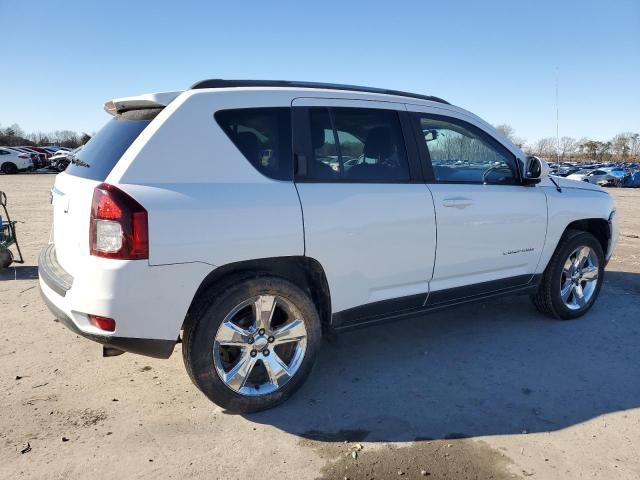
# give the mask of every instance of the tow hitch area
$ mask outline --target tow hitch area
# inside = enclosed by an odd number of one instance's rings
[[[118,356],[123,354],[126,352],[125,351],[109,346],[104,345],[106,346],[103,346],[103,358],[110,357]]]

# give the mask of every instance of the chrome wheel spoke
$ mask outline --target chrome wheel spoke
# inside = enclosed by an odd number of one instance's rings
[[[244,387],[248,378],[256,363],[254,358],[250,356],[248,350],[243,352],[240,358],[236,364],[230,371],[225,374],[223,379],[228,386],[235,390],[239,390]]]
[[[565,284],[561,290],[561,296],[562,300],[566,302],[573,291],[573,282],[572,284],[570,280],[567,282],[565,282]]]
[[[598,268],[594,266],[590,266],[582,269],[581,274],[582,281],[583,280],[589,281],[596,280],[598,277]]]
[[[581,307],[583,307],[586,303],[586,301],[583,289],[581,285],[579,284],[578,284],[574,286],[573,291],[574,302]]]
[[[570,276],[573,272],[573,262],[571,259],[571,257],[569,257],[566,261],[563,267],[563,273],[565,273],[565,275]]]
[[[268,356],[261,358],[268,375],[271,385],[279,386],[288,380],[291,376],[289,369],[282,359],[278,355],[273,349]]]
[[[225,346],[230,346],[245,347],[248,341],[251,336],[250,332],[229,321],[222,323],[217,333],[215,341],[219,344]]]
[[[274,342],[275,345],[291,342],[296,342],[306,338],[306,330],[303,320],[297,319],[273,332]]]
[[[276,305],[276,300],[274,296],[268,295],[260,295],[254,303],[254,311],[256,322],[256,328],[268,330],[270,329],[271,322]]]
[[[581,268],[583,268],[590,254],[591,250],[589,247],[584,247],[580,248],[576,256],[576,266],[579,272]]]

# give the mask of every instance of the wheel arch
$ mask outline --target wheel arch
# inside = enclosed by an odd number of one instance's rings
[[[229,284],[247,279],[265,276],[273,276],[292,282],[309,294],[318,310],[322,326],[323,333],[328,333],[331,323],[331,303],[329,287],[324,269],[316,259],[304,256],[287,256],[241,261],[224,265],[214,269],[205,277],[196,291],[188,309],[182,327],[183,329],[191,320],[191,313],[199,298],[207,291],[211,289],[223,288]]]
[[[563,233],[563,237],[567,235],[572,231],[578,231],[591,233],[599,242],[602,247],[604,253],[608,252],[609,243],[611,240],[611,234],[608,220],[599,218],[589,218],[587,219],[582,219],[571,222],[565,229]]]
[[[0,166],[0,171],[4,171],[4,170],[7,165],[11,165],[12,166],[17,170],[18,170],[18,167],[14,162],[10,161],[4,161]]]

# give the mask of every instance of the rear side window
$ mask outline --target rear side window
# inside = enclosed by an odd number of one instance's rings
[[[104,181],[121,157],[133,142],[162,109],[149,109],[125,112],[113,118],[86,144],[76,153],[72,157],[71,163],[66,170],[67,174],[98,181]]]
[[[215,118],[219,125],[248,161],[260,172],[270,178],[278,180],[292,180],[293,174],[291,135],[291,108],[283,107],[281,108],[257,108],[224,110],[216,112]]]
[[[409,167],[400,122],[396,111],[364,108],[311,108],[309,121],[311,133],[312,155],[308,173],[305,177],[305,181],[333,181],[353,183],[366,182],[405,182],[410,180]]]

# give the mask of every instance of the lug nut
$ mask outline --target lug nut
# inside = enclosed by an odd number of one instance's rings
[[[254,338],[252,337],[251,337],[248,339],[248,343],[251,344],[255,343],[254,342]]]
[[[268,342],[271,343],[273,343],[275,339],[274,336],[269,336],[268,338]]]
[[[268,356],[269,355],[269,351],[268,349],[264,349],[262,352],[264,356]]]
[[[251,358],[252,357],[255,357],[257,355],[257,351],[256,350],[252,350],[250,353]]]
[[[263,329],[259,329],[258,333],[260,334],[258,335],[264,335],[265,331],[265,329],[261,328]]]

